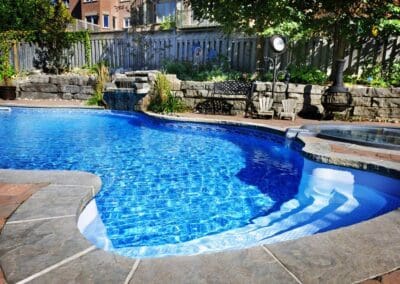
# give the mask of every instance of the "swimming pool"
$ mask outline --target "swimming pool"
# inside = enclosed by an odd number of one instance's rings
[[[58,169],[87,171],[99,175],[103,182],[102,189],[86,207],[78,221],[78,227],[85,236],[98,247],[130,257],[156,257],[170,255],[192,254],[248,247],[260,243],[269,243],[297,238],[356,223],[398,208],[400,204],[400,180],[366,172],[316,163],[304,158],[299,152],[300,145],[286,146],[285,137],[258,129],[234,126],[176,122],[157,119],[138,113],[132,113],[86,110],[13,108],[11,112],[0,113],[0,135],[2,143],[0,147],[0,168],[17,169]]]

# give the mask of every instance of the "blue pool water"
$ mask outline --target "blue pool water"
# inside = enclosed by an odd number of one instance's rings
[[[283,137],[265,131],[240,127],[165,121],[151,118],[142,114],[86,110],[13,108],[10,113],[0,112],[0,168],[15,169],[56,169],[89,171],[100,176],[103,183],[102,189],[81,214],[77,225],[82,233],[98,247],[131,257],[148,257],[197,253],[245,247],[260,243],[268,243],[293,239],[356,223],[390,211],[400,206],[400,180],[356,170],[316,163],[306,159],[299,153],[299,144],[288,147]]]

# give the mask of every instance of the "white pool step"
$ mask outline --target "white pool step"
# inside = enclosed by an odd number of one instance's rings
[[[0,107],[0,111],[3,112],[3,111],[7,112],[11,112],[11,108],[9,107]]]

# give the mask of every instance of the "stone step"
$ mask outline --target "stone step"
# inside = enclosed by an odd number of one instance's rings
[[[147,77],[149,73],[156,72],[154,71],[127,71],[129,72],[125,72],[125,75],[129,77],[135,77],[133,76],[140,77]]]
[[[144,95],[149,93],[150,92],[150,88],[139,88],[141,89],[137,89],[136,92],[138,94]]]
[[[136,77],[130,77],[132,78],[136,81],[134,82],[148,82],[149,80],[147,76],[143,77],[138,77],[134,76]]]
[[[142,83],[137,83],[136,80],[133,78],[118,78],[114,80],[114,83],[117,87],[122,88],[134,88],[141,87],[141,85]],[[140,85],[138,86],[137,84],[138,84]]]
[[[115,78],[115,80],[119,80],[123,81],[122,80],[138,82],[148,82],[149,80],[148,76],[126,76],[124,73],[123,76],[119,76]]]
[[[135,85],[137,89],[146,88],[150,88],[150,85],[147,83],[135,83]]]

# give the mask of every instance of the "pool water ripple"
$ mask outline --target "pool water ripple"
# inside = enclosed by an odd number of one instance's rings
[[[291,148],[285,146],[284,137],[266,131],[235,126],[174,122],[155,119],[142,114],[102,111],[29,109],[15,108],[7,115],[0,115],[0,136],[3,142],[0,147],[0,168],[27,169],[59,169],[88,171],[100,176],[103,183],[102,189],[83,211],[78,223],[81,232],[98,247],[131,257],[149,257],[182,254],[189,254],[250,246],[259,243],[268,243],[296,238],[352,224],[392,210],[400,205],[399,191],[400,184],[398,180],[365,172],[315,163],[302,157],[299,152],[300,146],[295,142]],[[377,179],[379,183],[370,184],[371,179]]]

